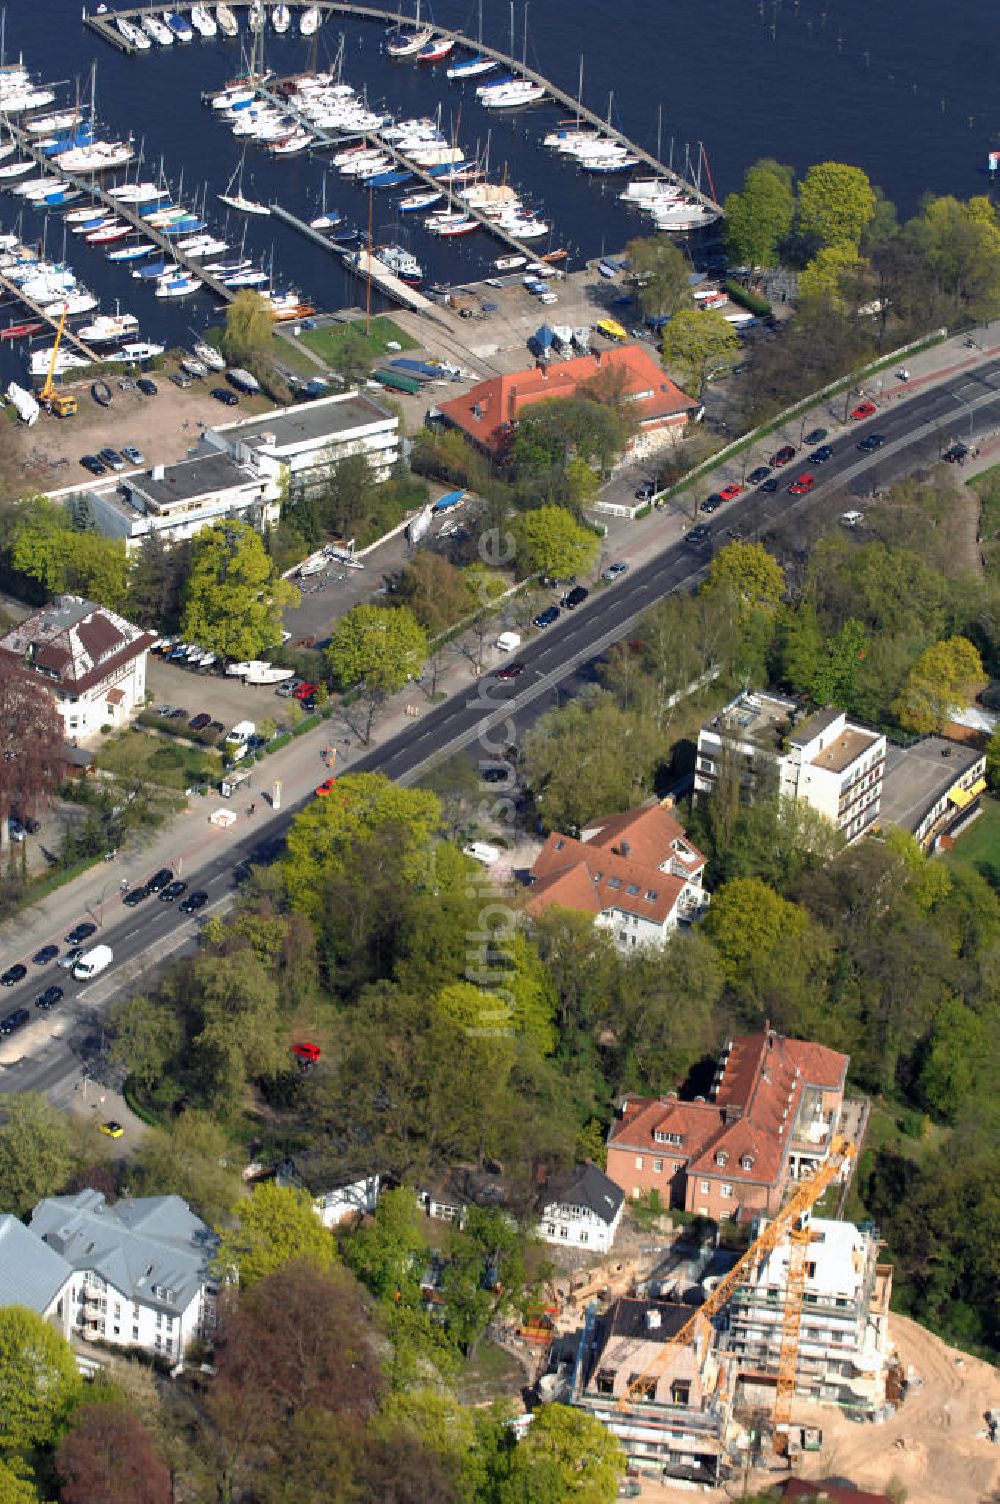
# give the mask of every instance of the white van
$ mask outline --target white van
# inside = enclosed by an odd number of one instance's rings
[[[476,840],[470,843],[463,848],[464,853],[484,865],[491,866],[500,860],[502,853],[499,848],[488,843]]]
[[[89,981],[104,971],[113,962],[113,952],[110,946],[101,944],[94,947],[83,954],[75,964],[72,974],[77,981]]]
[[[497,649],[503,652],[515,652],[521,645],[521,638],[518,633],[511,631],[505,631],[500,633],[496,641],[496,645]]]

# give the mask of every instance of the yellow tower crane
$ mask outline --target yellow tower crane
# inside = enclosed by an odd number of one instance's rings
[[[833,1140],[827,1158],[808,1181],[802,1182],[788,1202],[769,1223],[686,1323],[665,1343],[650,1364],[632,1379],[618,1403],[620,1409],[632,1404],[637,1395],[649,1396],[649,1379],[666,1366],[676,1351],[691,1341],[701,1324],[723,1308],[750,1271],[781,1243],[786,1236],[790,1239],[790,1259],[779,1356],[774,1425],[787,1425],[796,1383],[799,1337],[804,1290],[807,1250],[812,1234],[803,1220],[827,1187],[850,1163],[857,1153],[855,1145],[840,1137]]]
[[[77,412],[78,403],[75,395],[57,392],[53,380],[58,352],[66,321],[69,305],[64,305],[57,329],[45,382],[38,395],[38,402],[56,416],[61,418],[73,415]]]

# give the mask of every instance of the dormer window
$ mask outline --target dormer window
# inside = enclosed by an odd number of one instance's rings
[[[724,1167],[728,1164],[729,1157],[728,1153],[724,1150],[718,1150],[715,1156],[715,1164],[720,1167]]]
[[[752,1170],[754,1161],[752,1154],[744,1154],[740,1160],[740,1166],[742,1170],[747,1171]]]

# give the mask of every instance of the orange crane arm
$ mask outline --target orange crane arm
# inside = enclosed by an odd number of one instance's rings
[[[631,1404],[637,1391],[646,1389],[649,1376],[665,1367],[674,1351],[689,1342],[698,1323],[709,1318],[724,1306],[749,1270],[776,1247],[800,1217],[812,1207],[830,1183],[856,1154],[856,1145],[838,1136],[832,1143],[828,1157],[810,1180],[802,1183],[794,1194],[685,1324],[669,1339],[642,1372],[634,1377],[617,1403],[619,1409]]]

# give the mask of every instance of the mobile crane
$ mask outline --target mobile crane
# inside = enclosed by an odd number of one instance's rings
[[[60,418],[75,415],[78,409],[78,403],[75,395],[60,392],[56,390],[53,379],[59,347],[63,333],[67,316],[67,307],[64,306],[58,325],[46,379],[38,395],[38,401],[49,412]]]
[[[666,1341],[652,1362],[632,1379],[618,1403],[619,1409],[631,1405],[637,1395],[648,1396],[651,1378],[665,1367],[674,1353],[688,1343],[713,1315],[723,1308],[747,1274],[787,1237],[790,1241],[789,1269],[782,1323],[774,1414],[775,1444],[780,1447],[787,1430],[796,1383],[799,1339],[806,1270],[806,1255],[812,1236],[806,1217],[829,1184],[845,1172],[857,1153],[856,1146],[842,1137],[834,1138],[827,1158],[810,1179],[801,1184],[785,1206],[774,1217],[686,1323]]]

